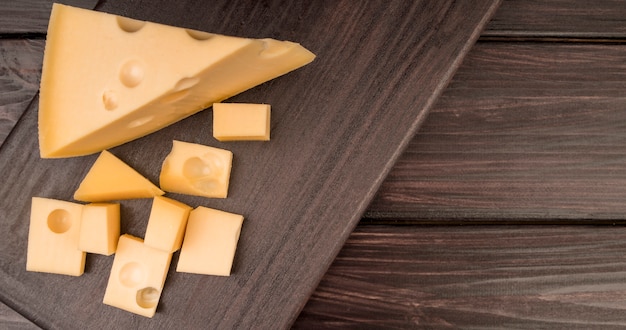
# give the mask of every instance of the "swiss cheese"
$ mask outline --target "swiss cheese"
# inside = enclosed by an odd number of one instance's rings
[[[159,249],[169,252],[175,252],[181,247],[182,241],[191,207],[181,202],[168,198],[160,196],[155,196],[152,205],[144,240],[144,244]]]
[[[49,23],[42,72],[39,109],[39,135],[40,155],[44,158],[70,157],[95,153],[124,143],[148,134],[182,119],[225,99],[305,65],[314,60],[315,55],[297,43],[267,39],[250,39],[213,34],[132,19],[100,12],[86,10],[54,3]]]
[[[227,276],[231,275],[231,270],[242,225],[244,219],[242,215],[227,212],[200,206],[191,211],[176,270],[182,272],[210,275]]]
[[[87,202],[101,202],[115,200],[143,198],[149,198],[164,194],[164,192],[135,170],[108,151],[104,150],[96,160],[80,184],[74,195],[74,199]]]
[[[83,206],[83,208],[78,249],[82,251],[110,256],[115,252],[120,234],[120,204],[114,203],[94,203]]]
[[[76,276],[82,275],[84,271],[86,253],[78,249],[83,205],[66,201],[37,197],[33,197],[32,200],[27,252],[26,270],[31,271],[52,273]]]
[[[213,106],[213,137],[220,141],[255,140],[265,141],[270,140],[270,118],[271,108],[269,104],[231,103],[215,103]]]
[[[199,144],[174,140],[171,151],[165,159],[162,165],[160,176],[160,186],[164,191],[199,196],[218,198],[227,198],[233,155],[231,151]]]
[[[150,247],[144,244],[142,239],[126,234],[120,236],[103,301],[103,303],[146,317],[154,316],[159,301],[171,260],[171,253]]]

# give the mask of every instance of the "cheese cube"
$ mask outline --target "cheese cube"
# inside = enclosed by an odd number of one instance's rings
[[[83,274],[86,254],[78,249],[83,205],[69,202],[45,198],[33,197],[32,200],[27,252],[26,268],[28,271],[43,272],[78,276]]]
[[[79,249],[84,252],[106,255],[110,255],[115,252],[120,234],[120,204],[112,203],[94,203],[83,206],[82,219],[80,228]]]
[[[213,106],[213,137],[220,141],[255,140],[265,141],[270,140],[270,105],[266,104],[223,103],[215,103]]]
[[[182,241],[191,207],[178,201],[168,198],[160,196],[155,196],[153,202],[144,240],[144,244],[152,247],[158,249],[173,253],[181,247]]]
[[[267,39],[240,38],[202,32],[72,7],[54,3],[51,12],[43,61],[39,105],[39,137],[40,155],[44,158],[77,156],[99,152],[151,133],[200,111],[211,105],[296,69],[313,61],[315,55],[297,43]]]
[[[117,249],[103,300],[103,303],[112,306],[146,317],[154,316],[159,301],[171,260],[172,254],[161,250],[155,249],[144,244],[142,239],[125,234],[120,236]]]
[[[177,266],[177,272],[182,272],[211,275],[226,276],[230,275],[244,217],[240,215],[200,206],[191,211]]]
[[[221,198],[227,198],[233,155],[231,151],[198,144],[178,141],[174,140],[170,154],[165,158],[160,175],[160,183],[161,189],[171,192],[199,196]]]
[[[74,194],[74,199],[87,202],[101,202],[115,200],[146,198],[164,194],[164,192],[128,165],[105,149],[98,157]]]

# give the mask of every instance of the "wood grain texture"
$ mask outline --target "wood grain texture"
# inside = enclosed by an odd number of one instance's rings
[[[623,2],[599,1],[504,1],[483,36],[502,36],[513,41],[527,36],[547,44],[480,43],[471,51],[455,78],[383,185],[379,195],[367,213],[369,222],[396,224],[412,219],[416,223],[523,222],[558,223],[623,222],[623,125],[623,47],[576,44],[554,46],[552,37],[593,43],[622,37]],[[375,328],[398,329],[414,328],[547,329],[622,329],[625,325],[624,245],[626,241],[624,227],[570,226],[435,226],[360,226],[353,233],[295,323],[294,328]]]
[[[100,9],[133,17],[221,33],[296,40],[317,54],[319,59],[304,68],[230,99],[234,102],[267,102],[273,105],[271,143],[217,143],[211,139],[210,111],[201,113],[144,138],[110,150],[154,182],[173,139],[202,143],[230,149],[235,155],[229,197],[221,201],[178,195],[171,196],[193,206],[203,205],[242,214],[246,217],[231,278],[176,274],[172,266],[156,316],[150,320],[101,304],[112,258],[88,256],[86,274],[77,278],[49,274],[29,273],[24,270],[30,199],[34,196],[71,200],[72,194],[96,156],[51,160],[39,159],[37,143],[37,101],[28,109],[0,150],[0,168],[10,181],[0,187],[0,254],[0,301],[22,308],[23,315],[45,328],[102,328],[114,322],[120,328],[285,328],[291,324],[365,210],[375,191],[476,38],[497,6],[497,1],[476,2],[436,1],[384,2],[321,1],[304,4],[288,1],[252,2],[223,1],[216,3],[159,1],[148,8],[129,2],[104,3]],[[139,236],[144,234],[150,203],[147,199],[122,203],[122,231]]]
[[[521,43],[478,43],[472,50],[431,113],[420,131],[387,177],[366,215],[374,220],[403,218],[432,223],[461,222],[497,222],[502,221],[551,223],[585,222],[608,223],[623,222],[626,211],[626,101],[624,94],[626,83],[626,47],[618,45]]]
[[[295,323],[294,329],[366,328],[371,329],[475,329],[623,329],[626,324],[626,229],[621,227],[557,226],[473,226],[461,227],[439,226],[359,226],[351,236]]]
[[[501,7],[483,32],[483,37],[492,37],[569,38],[620,39],[626,38],[626,3],[622,0],[603,0],[599,1],[575,0],[552,0],[548,1],[534,0],[521,1],[517,0],[504,0]],[[49,13],[53,0],[2,0],[0,4],[0,34],[42,34],[46,32]],[[115,6],[115,2],[91,0],[59,0],[55,2],[77,5],[86,8],[93,8],[100,3],[99,8],[106,10]],[[216,10],[213,15],[220,16],[220,10]],[[191,15],[202,15],[199,13],[191,13]]]
[[[556,38],[552,41],[560,39],[594,39],[600,41],[617,41],[626,39],[626,2],[622,0],[603,0],[597,1],[575,0],[552,0],[548,1],[536,0],[519,1],[515,0],[505,0],[495,16],[489,23],[483,33],[483,37],[524,38]]]
[[[92,9],[99,2],[96,0],[0,0],[0,36],[6,36],[17,37],[24,36],[29,37],[45,35],[47,28],[50,11],[54,2],[71,5],[78,7]]]
[[[8,135],[33,99],[39,88],[39,80],[41,73],[41,67],[43,55],[44,41],[40,40],[0,40],[0,146]]]
[[[28,330],[41,329],[34,324],[9,307],[4,304],[0,302],[0,329],[15,330]]]

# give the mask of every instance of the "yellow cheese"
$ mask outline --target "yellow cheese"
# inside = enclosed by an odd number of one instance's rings
[[[164,191],[184,194],[208,197],[223,198],[227,197],[233,155],[231,151],[199,144],[184,142],[174,140],[171,152],[164,160],[160,176],[160,186]]]
[[[177,272],[182,272],[211,275],[227,276],[231,274],[232,265],[244,217],[240,215],[200,206],[191,211],[177,266]]]
[[[80,229],[79,246],[79,250],[91,253],[106,255],[110,255],[115,252],[120,234],[120,204],[114,203],[94,203],[83,206],[82,219]]]
[[[103,301],[103,303],[112,306],[146,317],[154,316],[161,294],[171,260],[172,254],[161,250],[155,249],[144,244],[142,239],[125,234],[120,236]]]
[[[26,268],[28,271],[43,272],[78,276],[83,274],[86,254],[78,249],[81,220],[83,205],[69,202],[45,198],[33,197],[32,200],[27,252]]]
[[[213,136],[220,141],[251,140],[257,140],[266,141],[270,139],[270,105],[266,104],[223,103],[215,103],[213,106]]]
[[[189,116],[213,104],[305,65],[314,60],[315,55],[297,43],[267,39],[252,39],[224,36],[136,20],[109,14],[54,4],[49,23],[42,72],[39,111],[39,137],[41,157],[47,158],[76,156],[94,153],[136,139]]]
[[[87,202],[101,202],[115,200],[142,198],[150,198],[159,195],[163,195],[164,192],[128,165],[106,150],[100,154],[83,180],[74,195],[74,199]]]
[[[189,214],[192,208],[184,203],[168,198],[160,196],[154,197],[144,240],[144,244],[159,249],[169,252],[174,252],[180,248],[185,230]]]

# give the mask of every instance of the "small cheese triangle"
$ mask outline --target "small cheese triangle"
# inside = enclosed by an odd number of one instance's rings
[[[72,7],[54,3],[51,13],[43,62],[39,106],[39,141],[41,158],[55,158],[77,156],[99,152],[146,135],[189,116],[232,96],[314,61],[315,55],[297,43],[267,39],[254,39],[225,36],[137,20],[110,14]]]
[[[118,158],[104,149],[96,160],[76,191],[74,195],[75,200],[87,202],[101,202],[115,200],[119,200],[141,198],[151,198],[165,193],[135,170]]]

